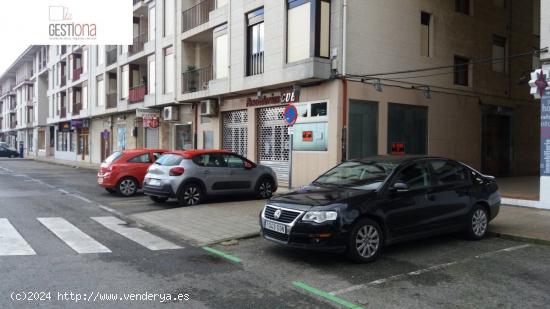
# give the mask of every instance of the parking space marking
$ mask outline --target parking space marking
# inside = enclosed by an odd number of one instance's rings
[[[107,217],[92,217],[91,219],[97,222],[107,228],[149,249],[154,251],[158,250],[162,250],[181,249],[182,247],[175,244],[150,233],[144,230],[138,228],[128,227],[125,222],[114,217],[111,216]]]
[[[22,236],[9,221],[8,219],[4,218],[0,218],[0,256],[27,255],[36,255],[36,252],[32,248]]]
[[[49,218],[36,218],[40,222],[49,230],[61,240],[78,253],[108,253],[112,251],[91,237],[63,218],[57,217],[51,217]]]
[[[75,197],[88,203],[92,203],[92,201],[80,195],[76,194],[69,194]]]
[[[408,276],[415,276],[429,272],[439,270],[453,265],[466,263],[472,261],[476,259],[488,257],[504,252],[510,252],[526,248],[532,246],[529,244],[523,244],[525,245],[520,245],[489,252],[477,255],[473,257],[462,259],[464,260],[450,262],[441,264],[418,270],[413,271],[406,273],[395,275],[385,278],[375,280],[367,283],[350,286],[350,287],[330,292],[331,295],[341,295],[364,288],[374,286],[380,285],[392,281],[399,280]]]
[[[331,301],[340,305],[347,308],[354,309],[362,309],[364,308],[360,306],[345,300],[334,295],[317,289],[299,281],[295,281],[294,280],[293,285],[315,295]]]
[[[229,260],[236,263],[241,263],[241,259],[239,258],[223,252],[212,248],[207,246],[203,246],[202,249],[208,252],[219,256]]]

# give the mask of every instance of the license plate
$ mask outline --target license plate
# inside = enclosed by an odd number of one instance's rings
[[[99,177],[97,181],[98,181],[99,184],[102,184],[103,182],[103,178],[101,177]]]
[[[264,223],[264,228],[274,231],[279,233],[286,234],[286,226],[281,224],[276,223],[269,221],[266,220]]]
[[[160,186],[160,180],[156,179],[150,179],[148,183],[149,185],[154,186]]]

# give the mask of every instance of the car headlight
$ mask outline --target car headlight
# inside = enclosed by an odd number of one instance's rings
[[[320,223],[327,221],[332,221],[336,220],[337,216],[337,212],[333,211],[309,211],[303,216],[302,221],[309,221],[313,222]]]

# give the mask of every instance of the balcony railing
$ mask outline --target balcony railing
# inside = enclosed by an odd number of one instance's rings
[[[60,118],[66,118],[67,114],[66,111],[66,107],[61,107],[60,110],[60,114],[59,112]]]
[[[182,12],[182,33],[196,27],[209,21],[209,12],[215,9],[215,0],[203,0],[194,6]]]
[[[130,87],[128,101],[129,103],[133,103],[140,102],[144,100],[144,97],[147,93],[147,85],[144,84],[131,88]]]
[[[212,80],[213,74],[213,67],[211,66],[192,70],[182,73],[182,93],[186,93],[199,91],[208,89],[208,81]]]
[[[65,75],[61,75],[60,86],[62,87],[66,85],[66,80],[67,80]]]
[[[79,115],[81,110],[82,110],[82,104],[80,103],[73,103],[72,110],[72,115]]]
[[[143,51],[145,42],[147,41],[147,33],[142,33],[133,38],[133,45],[129,46],[128,52],[130,53],[128,54],[135,54],[139,52]]]
[[[141,0],[133,0],[133,5],[135,5],[141,2]]]
[[[264,71],[264,53],[263,51],[250,55],[248,61],[248,76],[262,74]]]
[[[78,68],[77,68],[73,70],[73,79],[71,80],[75,81],[79,80],[82,73],[82,67]]]
[[[117,60],[117,50],[115,47],[114,49],[108,50],[107,49],[106,56],[107,65],[110,65],[116,62]]]
[[[116,108],[117,106],[117,94],[115,93],[108,93],[106,96],[107,102],[106,107],[109,108]]]

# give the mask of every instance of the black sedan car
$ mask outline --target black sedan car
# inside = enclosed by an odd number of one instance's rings
[[[500,196],[494,177],[485,175],[464,164],[446,158],[407,156],[381,156],[343,162],[319,177],[309,185],[289,193],[277,196],[269,200],[260,214],[261,231],[264,238],[287,246],[310,249],[346,251],[349,257],[360,262],[368,262],[376,259],[384,245],[442,233],[464,231],[470,239],[479,240],[485,236],[489,222],[498,215],[500,204]]]
[[[0,146],[0,157],[7,157],[12,158],[19,157],[19,153],[16,151],[12,149],[8,148],[4,146]]]

